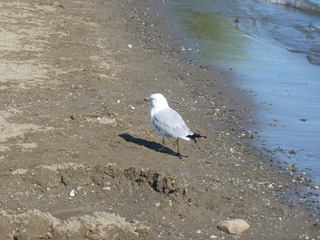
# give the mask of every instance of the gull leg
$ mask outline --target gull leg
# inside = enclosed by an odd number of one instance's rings
[[[164,152],[166,150],[164,149],[165,141],[163,137],[162,141],[162,145],[160,149],[159,147],[156,151]]]
[[[177,153],[175,155],[180,157],[181,159],[181,156],[179,146],[179,140],[177,137],[176,141],[177,147]]]
[[[177,145],[177,154],[180,155],[179,142],[179,140],[178,137],[176,141]]]
[[[162,146],[161,151],[164,151],[164,147],[165,143],[164,137],[162,141]]]

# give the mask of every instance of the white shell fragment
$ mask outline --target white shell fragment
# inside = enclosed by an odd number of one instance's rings
[[[70,197],[74,197],[76,195],[76,191],[73,189],[72,189],[69,194]]]

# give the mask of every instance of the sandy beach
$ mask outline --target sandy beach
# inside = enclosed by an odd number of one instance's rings
[[[232,74],[220,69],[202,65],[186,57],[189,50],[184,50],[179,37],[170,32],[169,24],[162,17],[155,3],[152,7],[148,1],[58,1],[23,0],[16,2],[1,1],[0,86],[0,160],[1,164],[0,181],[0,239],[231,239],[320,239],[319,213],[309,209],[307,205],[299,205],[289,200],[301,197],[297,189],[301,188],[293,167],[284,168],[271,159],[257,152],[247,143],[252,137],[245,127],[253,121],[252,105],[241,90],[230,88],[228,80],[233,78]],[[197,144],[181,140],[180,147],[183,158],[172,155],[176,150],[175,140],[167,140],[165,152],[157,152],[162,140],[152,127],[149,119],[150,103],[143,100],[156,91],[167,97],[170,106],[181,114],[192,131],[206,135],[207,139],[200,139]],[[242,234],[229,234],[218,229],[219,222],[227,219],[243,219],[251,226]]]

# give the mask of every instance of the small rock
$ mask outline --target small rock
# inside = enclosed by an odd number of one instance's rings
[[[317,222],[313,224],[313,229],[320,230],[320,222]]]
[[[105,187],[102,189],[105,191],[110,191],[111,189],[111,187],[109,186]]]
[[[288,152],[291,154],[297,154],[297,151],[296,150],[292,150]]]
[[[72,189],[69,194],[70,197],[74,197],[76,195],[76,191],[73,189]]]
[[[160,202],[156,202],[155,205],[157,207],[161,206],[160,205]]]
[[[137,223],[139,221],[135,218],[134,217],[131,221],[131,223]]]
[[[247,230],[249,227],[250,226],[245,220],[241,219],[233,219],[231,220],[225,220],[219,223],[219,224],[218,228],[223,231],[227,233],[232,233],[234,234],[241,233]]]

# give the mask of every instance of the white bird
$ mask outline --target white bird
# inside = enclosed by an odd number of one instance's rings
[[[151,102],[152,106],[150,113],[150,119],[153,126],[157,132],[159,134],[163,137],[162,146],[161,152],[164,150],[165,138],[176,138],[177,147],[177,151],[176,155],[180,156],[179,143],[179,139],[189,140],[187,141],[193,140],[196,144],[196,138],[206,138],[206,136],[202,136],[199,134],[191,132],[184,121],[182,117],[176,111],[169,107],[168,103],[165,97],[161,93],[151,94],[148,98],[144,99]]]

